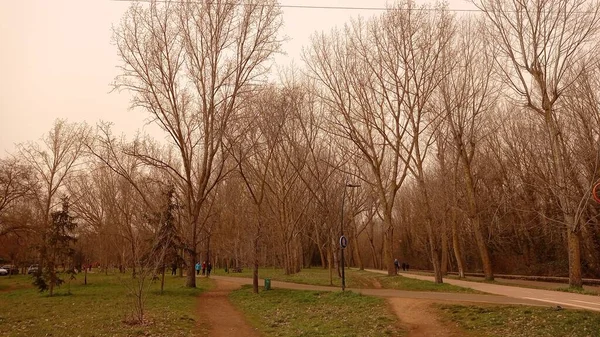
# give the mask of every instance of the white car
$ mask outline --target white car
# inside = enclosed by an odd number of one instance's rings
[[[3,276],[8,275],[8,270],[4,269],[5,268],[0,268],[0,275]]]

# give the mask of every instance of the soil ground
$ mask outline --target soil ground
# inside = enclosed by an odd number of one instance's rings
[[[397,298],[390,298],[388,301],[396,315],[401,321],[401,323],[408,331],[407,337],[458,337],[465,336],[465,332],[457,327],[447,323],[440,321],[431,306],[432,302],[428,300]]]
[[[247,323],[242,314],[233,307],[227,298],[228,293],[240,287],[243,282],[237,282],[245,279],[227,280],[223,277],[214,277],[217,287],[199,297],[198,308],[198,314],[200,318],[200,324],[207,324],[211,327],[209,336],[219,337],[224,336],[260,336],[260,334]],[[454,337],[465,336],[464,332],[453,325],[440,321],[431,306],[434,301],[427,299],[402,298],[392,297],[387,299],[390,306],[399,319],[401,324],[408,332],[407,337]],[[278,282],[278,286],[301,290],[322,290],[330,287],[325,287],[285,283],[283,284]]]
[[[201,330],[209,332],[208,336],[215,337],[244,336],[255,337],[261,336],[258,332],[248,324],[241,312],[234,308],[228,299],[228,294],[234,290],[240,288],[240,284],[230,282],[222,280],[216,280],[216,287],[198,297],[197,308],[198,325],[209,328]]]

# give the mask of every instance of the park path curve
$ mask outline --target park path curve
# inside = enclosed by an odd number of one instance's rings
[[[209,332],[207,336],[214,337],[223,337],[238,336],[257,337],[261,336],[259,332],[250,325],[246,320],[243,314],[236,309],[230,302],[227,295],[232,291],[240,288],[240,284],[235,282],[230,282],[226,280],[221,280],[216,278],[216,287],[209,291],[201,294],[197,299],[196,312],[199,325],[208,328],[200,330]]]
[[[469,288],[490,294],[504,296],[512,299],[517,302],[522,301],[537,305],[558,306],[596,311],[600,311],[600,296],[588,295],[551,290],[526,288],[515,286],[493,284],[445,278],[443,282],[454,285]],[[409,273],[398,273],[402,276],[417,279],[431,281],[435,280],[432,276]],[[366,270],[374,273],[387,274],[387,271],[373,270]],[[528,303],[518,303],[522,305]]]
[[[386,298],[392,309],[408,332],[407,337],[432,337],[441,336],[456,337],[466,335],[458,327],[439,321],[430,304],[436,302],[488,303],[492,304],[515,305],[551,306],[558,305],[578,309],[600,311],[600,296],[585,295],[548,290],[524,288],[519,287],[451,279],[444,279],[445,283],[456,285],[480,291],[487,294],[475,294],[405,291],[390,289],[363,289],[349,288],[349,290],[366,295],[382,297]],[[320,286],[292,283],[277,281],[271,281],[271,286],[275,288],[321,291],[340,291],[340,287]],[[252,284],[252,279],[247,278],[220,276],[212,276],[219,282],[227,282],[239,286],[245,284]],[[399,273],[405,277],[433,281],[433,277],[410,273]],[[386,274],[386,271],[367,270],[376,273]],[[264,287],[264,280],[259,280],[259,285]]]
[[[453,293],[431,292],[409,291],[389,289],[353,288],[346,288],[349,290],[361,294],[387,298],[403,298],[436,301],[468,302],[479,303],[489,303],[510,305],[513,304],[542,306],[548,304],[543,302],[532,300],[512,298],[511,297],[488,294],[475,294]],[[272,280],[271,285],[275,288],[280,288],[300,290],[329,291],[340,291],[339,287],[309,285],[305,284],[299,284]],[[215,276],[211,276],[211,278],[228,281],[239,284],[252,284],[252,279],[239,277]],[[260,287],[264,285],[264,280],[260,279],[259,283]]]

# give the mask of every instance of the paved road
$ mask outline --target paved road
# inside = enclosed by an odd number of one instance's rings
[[[596,311],[600,311],[600,296],[586,295],[549,290],[525,288],[514,286],[499,285],[493,284],[474,282],[445,278],[444,282],[449,284],[466,287],[486,293],[504,296],[519,300],[534,301],[538,303],[544,303],[547,305],[569,307]],[[398,273],[403,276],[423,280],[433,281],[433,276],[427,276],[408,273]],[[376,273],[387,274],[387,271],[371,270],[367,270]]]

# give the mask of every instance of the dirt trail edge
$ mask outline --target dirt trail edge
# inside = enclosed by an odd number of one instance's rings
[[[432,310],[431,305],[433,302],[426,300],[419,299],[393,298],[389,298],[388,300],[394,312],[401,321],[402,326],[408,331],[406,337],[459,337],[467,335],[464,331],[453,325],[446,323],[440,322],[436,314]]]
[[[249,325],[242,313],[233,307],[228,298],[228,293],[241,287],[239,283],[216,279],[216,287],[210,291],[203,293],[198,297],[196,310],[198,319],[199,326],[206,326],[209,333],[203,336],[218,337],[241,336],[256,337],[262,336],[258,331]]]
[[[407,332],[406,337],[462,337],[468,335],[456,326],[449,323],[441,322],[431,305],[433,302],[445,302],[448,300],[461,301],[465,301],[464,294],[445,294],[451,297],[444,298],[444,294],[440,293],[435,294],[431,293],[403,291],[384,289],[352,289],[353,291],[374,296],[385,297],[394,313],[400,319],[400,324]],[[271,285],[275,288],[282,288],[300,290],[335,291],[340,291],[339,288],[273,281]],[[466,300],[478,300],[482,302],[494,302],[494,300],[502,301],[507,298],[498,296],[480,295],[474,295]],[[214,279],[240,284],[251,284],[252,279],[217,276]],[[263,285],[264,281],[260,280],[259,284]]]

